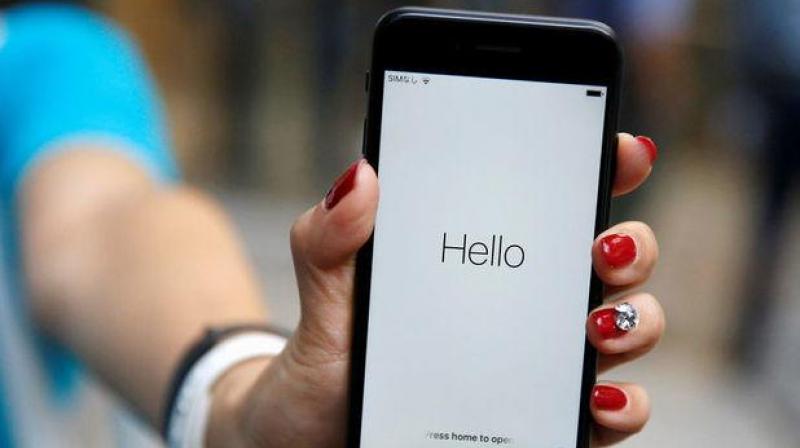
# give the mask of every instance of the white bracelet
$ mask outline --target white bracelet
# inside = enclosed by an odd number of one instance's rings
[[[286,339],[277,335],[259,332],[248,332],[229,337],[210,350],[193,365],[181,386],[171,413],[169,427],[167,431],[167,441],[170,448],[204,448],[207,422],[210,410],[211,400],[210,392],[217,380],[232,367],[240,363],[254,358],[275,356],[282,351],[286,343]]]

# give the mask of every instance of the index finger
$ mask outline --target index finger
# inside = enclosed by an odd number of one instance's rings
[[[618,138],[616,170],[612,191],[614,196],[620,196],[631,192],[640,186],[647,178],[651,172],[658,153],[657,147],[651,138],[640,136],[635,137],[626,133],[619,133]]]

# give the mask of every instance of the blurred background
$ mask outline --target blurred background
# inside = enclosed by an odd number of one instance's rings
[[[800,0],[551,0],[415,1],[419,5],[595,18],[615,27],[627,57],[621,129],[654,137],[661,151],[652,178],[638,193],[614,202],[614,220],[646,220],[659,236],[662,258],[649,289],[661,299],[670,323],[662,344],[643,360],[610,373],[609,378],[639,381],[650,389],[653,402],[653,422],[624,447],[800,447],[800,242],[797,182],[800,165]],[[174,142],[187,179],[214,192],[233,215],[262,277],[276,321],[292,328],[299,312],[288,245],[288,229],[295,216],[323,196],[331,181],[358,155],[365,104],[364,79],[374,22],[388,9],[409,4],[383,0],[100,0],[88,4],[114,18],[138,40],[164,95]],[[134,424],[121,424],[109,435],[102,419],[126,420],[100,386],[88,385],[81,406],[94,411],[76,423],[75,446],[159,446],[154,437]]]

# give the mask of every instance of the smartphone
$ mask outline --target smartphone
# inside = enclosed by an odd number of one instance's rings
[[[614,156],[621,63],[621,53],[610,27],[591,21],[423,9],[399,9],[385,15],[377,26],[368,83],[368,109],[363,154],[378,173],[381,192],[374,233],[357,257],[355,310],[348,446],[362,448],[488,446],[560,448],[588,446],[590,419],[588,400],[595,377],[596,354],[586,340],[585,321],[588,311],[601,303],[601,285],[593,273],[591,255],[592,240],[607,224]]]

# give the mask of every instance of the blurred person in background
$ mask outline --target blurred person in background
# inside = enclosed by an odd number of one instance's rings
[[[49,375],[55,395],[68,402],[76,368],[69,355],[73,353],[155,429],[169,433],[173,441],[190,439],[216,447],[301,447],[342,446],[345,434],[354,255],[371,235],[379,193],[374,169],[359,159],[336,181],[323,200],[297,219],[290,235],[302,309],[301,322],[282,350],[228,344],[247,336],[280,337],[263,325],[268,319],[261,291],[226,216],[211,198],[182,184],[165,135],[158,98],[146,69],[133,44],[115,25],[82,8],[57,3],[36,3],[3,9],[0,17],[0,191],[2,195],[6,269],[12,290],[0,292],[0,447],[44,447],[65,445],[57,423],[50,421],[52,400],[42,391],[43,375]],[[598,238],[592,251],[597,274],[618,293],[647,281],[658,256],[656,241],[646,224],[630,222],[614,226]],[[604,310],[587,320],[588,337],[600,352],[601,372],[648,352],[659,339],[665,326],[660,306],[651,295],[640,293],[623,297],[640,310],[641,322],[634,332],[610,337]],[[591,405],[597,444],[610,445],[640,430],[648,419],[650,406],[645,390],[634,383],[605,383],[593,389]],[[620,133],[614,194],[621,195],[635,190],[650,174],[657,150],[651,140]],[[193,376],[215,352],[235,360],[213,374],[206,390],[190,390]],[[208,394],[209,407],[200,426],[191,427],[175,417],[195,412],[194,401],[183,401],[185,392]],[[245,347],[237,355],[231,347]]]
[[[788,240],[787,224],[790,219],[790,206],[800,178],[800,80],[800,2],[793,0],[766,0],[757,2],[741,1],[732,9],[737,32],[738,62],[746,95],[755,100],[747,119],[762,123],[762,131],[755,137],[748,135],[747,141],[757,140],[757,180],[760,184],[755,230],[751,248],[744,288],[743,306],[739,326],[738,343],[735,350],[744,365],[753,372],[761,370],[766,348],[770,342],[769,327],[782,311],[775,308],[778,292],[775,287],[779,264],[785,254],[782,250]],[[752,315],[763,315],[764,319],[752,320]]]

